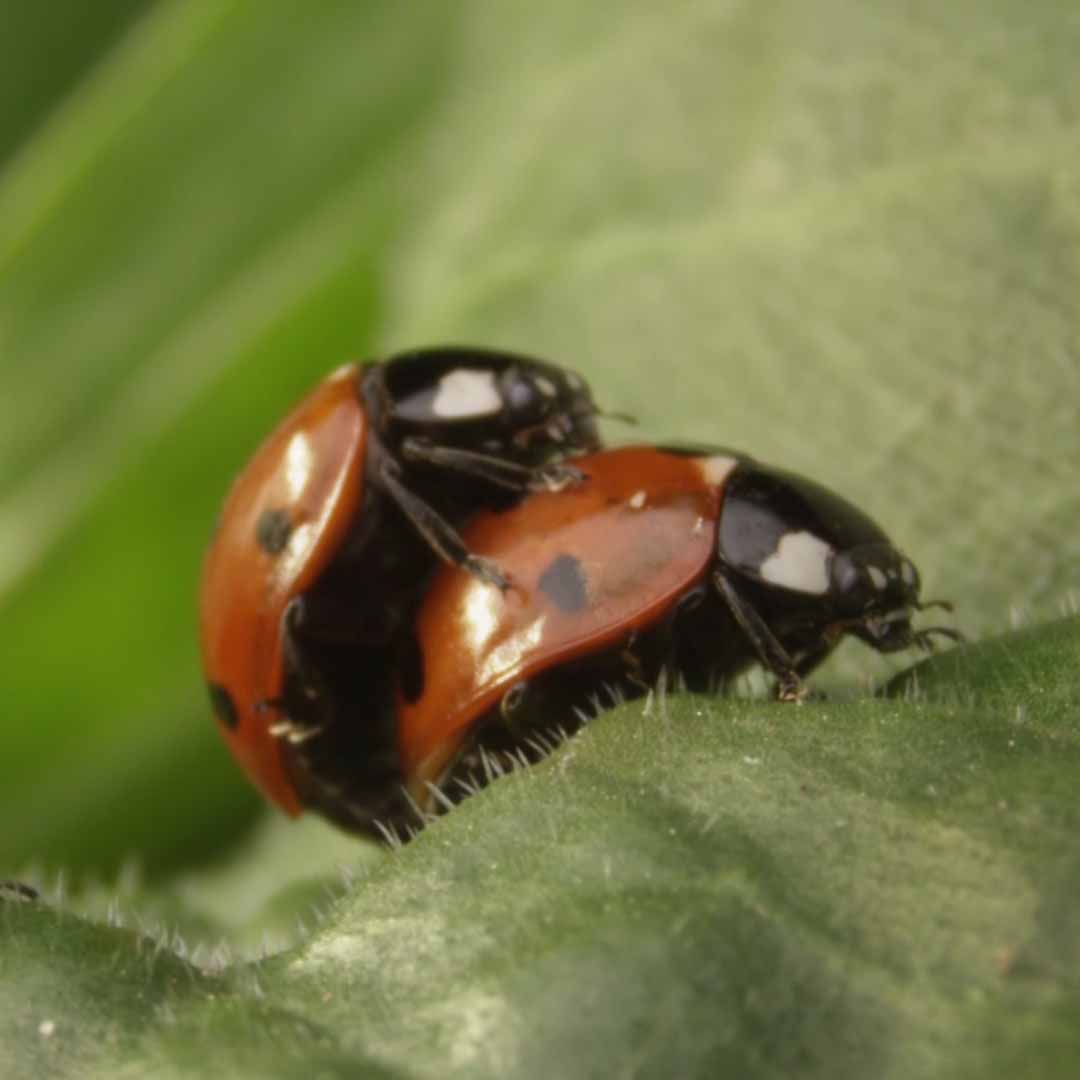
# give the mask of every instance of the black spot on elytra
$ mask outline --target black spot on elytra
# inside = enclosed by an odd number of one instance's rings
[[[539,579],[539,587],[561,611],[570,614],[583,610],[588,602],[587,579],[584,569],[578,559],[568,554],[562,554],[551,563]]]
[[[260,515],[256,527],[256,541],[265,552],[271,555],[278,555],[286,546],[293,530],[293,523],[287,511],[283,509],[267,509]]]
[[[209,683],[208,688],[213,710],[219,721],[230,730],[235,730],[239,722],[239,716],[233,699],[227,688],[219,684]]]

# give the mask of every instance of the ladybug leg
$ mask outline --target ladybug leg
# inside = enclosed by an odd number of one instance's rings
[[[323,689],[319,680],[315,675],[315,667],[308,662],[301,641],[307,628],[307,606],[304,596],[300,595],[293,598],[286,607],[282,622],[282,646],[286,669],[291,679],[296,681],[300,693],[306,702],[317,703],[323,696]],[[300,671],[305,673],[304,679],[299,678]]]
[[[277,698],[264,700],[256,704],[257,711],[271,710],[279,716],[269,727],[270,734],[293,745],[298,746],[321,735],[326,731],[334,716],[334,701],[317,666],[308,656],[304,644],[306,637],[306,604],[303,596],[297,596],[289,603],[285,610],[282,622],[282,644],[287,675],[285,693]]]
[[[580,470],[569,465],[553,464],[531,468],[495,456],[458,448],[440,446],[415,438],[408,438],[402,444],[402,454],[408,461],[431,466],[450,469],[480,478],[498,486],[517,492],[532,491],[560,491],[583,482],[587,476]]]
[[[820,647],[801,655],[796,665],[797,672],[802,677],[806,676],[817,667],[828,657],[835,647],[835,641],[825,641]]]
[[[0,900],[11,899],[22,901],[33,901],[41,899],[39,892],[31,886],[14,880],[0,880]]]
[[[791,658],[754,607],[745,600],[729,581],[722,569],[714,572],[712,580],[717,590],[757,653],[761,663],[775,675],[779,681],[777,692],[779,700],[799,702],[805,698],[807,691]]]
[[[510,588],[510,582],[495,563],[471,553],[463,540],[456,530],[429,505],[411,491],[402,481],[391,461],[387,459],[380,465],[379,478],[384,488],[417,530],[444,561],[462,567],[481,580],[504,591]]]
[[[529,684],[525,681],[519,681],[511,686],[503,695],[499,703],[499,710],[502,720],[511,731],[518,727],[518,716],[528,695]]]

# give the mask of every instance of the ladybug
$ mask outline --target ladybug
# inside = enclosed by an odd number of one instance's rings
[[[500,566],[471,552],[453,524],[477,508],[500,505],[529,490],[558,490],[581,481],[577,468],[552,461],[558,456],[598,446],[593,399],[585,382],[573,372],[524,356],[467,347],[442,347],[399,354],[383,362],[346,365],[325,378],[271,433],[239,476],[228,497],[204,564],[200,599],[201,647],[212,705],[229,747],[258,787],[289,814],[326,802],[350,825],[337,774],[342,737],[353,763],[347,776],[373,792],[397,786],[392,689],[395,634],[409,621],[416,596],[439,558],[498,592],[509,585]],[[346,721],[349,730],[335,741],[319,738]],[[366,821],[372,808],[364,805],[355,812]]]
[[[929,648],[934,635],[961,637],[948,627],[912,628],[911,613],[943,603],[921,603],[919,572],[867,515],[816,482],[725,450],[671,450],[642,446],[606,451],[575,461],[589,482],[566,492],[534,494],[506,512],[483,512],[463,532],[470,549],[499,562],[515,584],[505,593],[451,567],[436,575],[416,618],[416,660],[399,681],[398,741],[402,772],[411,799],[425,814],[454,798],[452,779],[483,776],[482,750],[539,756],[536,735],[566,721],[604,685],[630,699],[645,693],[665,671],[680,676],[690,690],[712,690],[756,662],[775,674],[780,699],[798,702],[805,694],[803,679],[850,633],[884,654],[912,646]]]

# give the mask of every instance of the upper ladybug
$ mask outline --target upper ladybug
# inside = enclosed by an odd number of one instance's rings
[[[499,506],[525,491],[555,491],[580,481],[578,470],[554,461],[563,454],[597,447],[596,410],[587,384],[575,373],[531,358],[477,348],[443,347],[401,353],[383,362],[346,365],[331,374],[280,423],[253,456],[231,489],[205,561],[200,598],[202,651],[212,702],[229,745],[258,787],[290,813],[326,798],[335,781],[319,760],[318,735],[334,725],[344,711],[363,744],[363,766],[373,789],[396,776],[391,685],[395,633],[406,621],[437,555],[498,590],[509,584],[499,566],[470,552],[454,524],[484,506]]]

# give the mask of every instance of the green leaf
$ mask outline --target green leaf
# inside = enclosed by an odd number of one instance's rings
[[[0,766],[0,877],[29,874],[61,910],[0,905],[0,1072],[4,1075],[243,1075],[699,1073],[706,1075],[1068,1075],[1077,1058],[1075,618],[1080,579],[1078,290],[1080,26],[1047,0],[876,5],[844,0],[701,3],[467,1],[456,5],[265,0],[120,0],[33,7],[4,0],[0,129],[0,693],[6,709]],[[975,643],[898,677],[890,700],[866,692],[900,668],[850,645],[814,681],[835,699],[787,711],[761,702],[679,698],[613,710],[536,772],[498,783],[394,856],[349,843],[316,823],[268,825],[216,735],[201,688],[194,598],[202,550],[231,477],[291,401],[342,360],[438,341],[472,341],[545,355],[582,370],[607,408],[637,414],[641,426],[611,439],[702,440],[736,447],[829,484],[880,520]],[[265,931],[279,958],[248,955]],[[113,904],[128,928],[96,923]]]
[[[199,1070],[200,1047],[213,1046],[214,1067],[253,1075],[300,1076],[304,1060],[327,1075],[356,1075],[377,1062],[391,1075],[561,1075],[1072,1076],[1080,1053],[1080,941],[1077,785],[1080,781],[1080,711],[1056,707],[1065,668],[1019,718],[998,695],[965,703],[870,700],[790,706],[756,701],[661,697],[609,711],[541,766],[502,778],[399,850],[368,863],[306,943],[258,963],[230,964],[212,978],[170,956],[151,940],[16,903],[5,907],[6,1045],[22,1069],[42,1059],[42,1017],[79,1048],[80,1074],[183,1075]],[[1072,656],[1080,645],[1080,619],[1006,641],[1016,694],[1050,649]],[[943,657],[960,680],[979,681],[984,671],[978,649]]]
[[[43,18],[41,10],[31,5],[10,2],[3,5],[4,33],[0,41],[0,162],[9,157],[23,140],[30,136],[35,126],[44,123],[50,111],[86,74],[87,68],[101,51],[112,46],[143,8],[149,6],[146,0],[100,0],[91,6],[76,0],[53,0],[49,7],[49,18]]]
[[[1071,617],[987,639],[960,650],[952,650],[919,663],[891,680],[885,690],[890,694],[924,696],[939,700],[990,703],[998,707],[1014,706],[1017,721],[1022,722],[1025,713],[1036,707],[1044,713],[1051,710],[1064,714],[1080,706],[1080,683],[1062,676],[1080,664],[1077,633],[1077,617]]]

